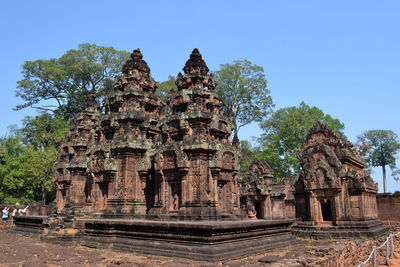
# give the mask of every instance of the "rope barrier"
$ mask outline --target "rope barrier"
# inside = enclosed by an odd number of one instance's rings
[[[377,267],[376,256],[376,254],[377,250],[383,248],[386,244],[386,249],[385,264],[390,265],[390,258],[395,256],[394,253],[394,244],[393,237],[396,237],[400,235],[400,231],[396,234],[390,233],[385,242],[380,246],[379,247],[373,246],[373,249],[370,255],[366,261],[362,262],[359,263],[358,267],[362,267],[372,259],[373,261],[372,263],[373,267]]]
[[[379,249],[383,247],[385,244],[386,246],[387,241],[388,243],[389,238],[388,236],[386,240],[380,247],[376,248]]]
[[[369,257],[368,258],[365,262],[362,262],[358,265],[359,267],[367,263],[371,258],[376,250],[376,247],[374,246],[372,251]]]

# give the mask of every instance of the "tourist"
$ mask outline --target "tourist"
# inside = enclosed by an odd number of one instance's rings
[[[16,216],[17,216],[17,211],[18,211],[16,207],[14,207],[12,213],[12,218]]]
[[[18,211],[18,215],[21,216],[26,215],[27,211],[29,206],[27,206],[23,209],[19,209]]]
[[[9,214],[9,211],[7,207],[5,207],[2,212],[2,218],[3,222],[7,222]]]
[[[14,222],[15,215],[16,217],[17,215],[17,209],[18,208],[14,207],[11,215],[11,224],[15,223]]]

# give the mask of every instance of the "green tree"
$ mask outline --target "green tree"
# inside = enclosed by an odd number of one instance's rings
[[[60,115],[42,112],[37,116],[33,117],[27,116],[22,120],[23,127],[14,131],[16,135],[20,136],[22,141],[24,144],[32,146],[33,149],[37,151],[44,151],[48,148],[52,147],[58,150],[61,141],[65,134],[68,127],[69,121]]]
[[[174,91],[177,91],[176,79],[175,77],[170,75],[168,78],[168,80],[158,83],[158,87],[156,91],[156,93],[159,97],[165,101],[168,100],[169,94]]]
[[[225,114],[232,117],[235,128],[233,134],[236,136],[240,128],[254,121],[261,122],[271,111],[273,104],[270,92],[267,88],[267,81],[265,77],[263,68],[254,64],[247,60],[237,60],[239,61],[234,61],[232,65],[228,64],[222,64],[220,69],[214,73],[217,85],[216,88],[216,92],[221,95],[225,102],[225,106],[224,110]]]
[[[284,157],[279,154],[280,150],[276,147],[277,143],[272,143],[266,147],[258,156],[258,158],[266,161],[274,171],[274,178],[280,181],[289,176],[293,176],[295,168],[296,168],[297,160],[296,158],[288,157],[289,156]]]
[[[6,137],[0,138],[0,199],[8,203],[22,202],[27,203],[39,200],[52,200],[47,197],[54,194],[54,186],[52,180],[54,173],[54,166],[60,144],[69,123],[61,116],[46,113],[42,113],[35,117],[26,117],[23,121],[23,127],[19,129],[11,129],[12,135]]]
[[[101,97],[106,89],[111,87],[113,77],[120,72],[122,66],[129,56],[129,52],[116,50],[112,47],[106,47],[85,43],[79,45],[79,50],[71,49],[59,58],[52,58],[48,60],[41,59],[34,61],[26,61],[22,67],[23,79],[17,82],[16,96],[21,97],[24,103],[15,107],[16,110],[30,107],[41,110],[54,112],[65,115],[72,119],[81,110],[82,104],[90,90],[96,91],[96,95]]]
[[[54,166],[61,141],[65,134],[68,127],[69,121],[60,115],[42,112],[38,116],[34,117],[26,116],[23,121],[23,127],[17,130],[16,134],[20,136],[22,141],[28,149],[26,153],[32,154],[29,160],[30,173],[26,176],[31,178],[34,191],[34,196],[35,200],[46,200],[47,195],[53,195],[54,187],[52,179],[54,175]]]
[[[21,173],[25,170],[21,168],[21,164],[22,160],[21,156],[25,153],[26,149],[22,142],[21,143],[21,138],[13,136],[5,136],[0,138],[0,201],[3,203],[10,203],[10,196],[12,196],[16,199],[21,200],[17,197],[24,195],[26,187],[24,185],[23,173]]]
[[[54,148],[50,148],[43,151],[36,151],[27,147],[23,146],[21,141],[17,143],[14,141],[19,140],[13,137],[9,137],[1,140],[8,142],[6,151],[0,155],[1,161],[0,167],[1,187],[1,199],[6,203],[10,204],[18,202],[27,203],[39,200],[46,200],[46,194],[54,192],[54,186],[52,180],[54,172],[54,163],[58,152]],[[15,151],[19,151],[18,155]]]
[[[398,170],[396,167],[396,155],[400,150],[400,142],[397,135],[393,131],[389,130],[370,130],[363,133],[363,134],[357,137],[357,144],[360,150],[361,155],[365,158],[367,163],[369,167],[381,167],[383,175],[383,183],[384,193],[388,192],[387,191],[386,170],[386,166],[389,166],[391,170],[393,175],[398,174]]]
[[[53,182],[54,172],[54,167],[58,152],[54,147],[49,147],[42,151],[36,151],[32,150],[30,151],[31,157],[29,161],[30,169],[29,177],[31,178],[34,195],[33,196],[35,200],[41,200],[49,202],[53,199],[47,199],[48,194],[54,197],[54,193],[55,187]]]
[[[242,180],[242,184],[247,184],[248,179],[247,174],[248,169],[253,160],[257,158],[259,151],[258,147],[253,147],[250,142],[246,140],[242,140],[241,143],[241,152],[240,165],[240,169]]]
[[[318,108],[309,106],[303,102],[297,107],[291,107],[279,109],[261,124],[261,127],[264,131],[259,141],[263,150],[259,158],[266,160],[274,170],[277,179],[292,176],[298,172],[299,168],[297,159],[301,146],[309,131],[317,120],[322,122],[332,129],[339,137],[345,137],[343,132],[344,124],[328,115]]]

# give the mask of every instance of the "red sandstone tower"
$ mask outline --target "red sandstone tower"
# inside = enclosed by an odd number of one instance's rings
[[[223,100],[214,92],[215,84],[212,75],[208,74],[209,70],[197,49],[194,49],[183,69],[185,74],[178,73],[177,81],[178,91],[171,96],[167,111],[169,115],[165,117],[161,124],[163,143],[155,152],[155,179],[154,183],[155,201],[150,213],[154,216],[194,220],[205,219],[233,219],[244,216],[240,209],[239,192],[240,185],[239,174],[239,150],[231,144],[230,137],[232,129],[232,122],[223,115]]]
[[[148,208],[146,204],[150,199],[149,192],[145,189],[148,182],[151,168],[151,157],[159,139],[160,130],[157,126],[159,120],[162,115],[161,110],[164,104],[154,93],[157,87],[155,81],[150,75],[150,69],[138,48],[131,55],[131,59],[127,61],[122,70],[123,74],[116,78],[114,88],[106,93],[104,103],[106,113],[101,120],[100,130],[98,133],[99,137],[93,147],[95,152],[99,150],[103,158],[108,159],[108,163],[88,171],[94,180],[93,186],[98,189],[94,193],[94,210],[101,211],[103,215],[112,216],[144,216]],[[93,168],[98,158],[94,152],[92,156]],[[146,200],[146,193],[149,198]]]
[[[57,203],[59,213],[66,207],[74,206],[73,211],[76,215],[97,216],[119,216],[138,217],[145,216],[152,199],[152,193],[146,185],[150,183],[152,166],[151,157],[156,146],[160,141],[160,131],[158,125],[159,120],[162,116],[162,108],[165,104],[155,95],[156,83],[150,75],[150,69],[142,57],[141,51],[137,49],[131,54],[131,58],[123,67],[122,76],[116,77],[113,89],[106,92],[104,100],[105,114],[101,115],[93,91],[89,94],[88,99],[83,110],[78,116],[75,124],[71,124],[70,130],[64,139],[61,152],[56,165]]]
[[[95,99],[95,92],[90,92],[81,113],[77,115],[76,122],[70,124],[70,127],[61,144],[61,150],[56,162],[55,171],[55,176],[54,180],[57,188],[56,195],[57,210],[60,212],[64,209],[67,204],[73,204],[78,210],[84,207],[86,201],[85,197],[86,173],[88,163],[87,154],[92,138],[94,130],[98,122],[100,114],[99,111],[99,105]]]

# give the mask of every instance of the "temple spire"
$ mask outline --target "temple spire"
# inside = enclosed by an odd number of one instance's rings
[[[86,101],[84,102],[82,106],[83,106],[83,111],[86,112],[98,112],[99,108],[100,108],[99,104],[96,99],[95,90],[92,90],[88,93]]]
[[[207,74],[209,70],[205,62],[202,58],[202,57],[197,48],[194,48],[190,56],[190,58],[186,63],[183,69],[183,72],[184,70],[185,74],[192,73],[196,73],[196,72],[202,75],[207,75]]]
[[[143,56],[139,48],[133,51],[130,56],[131,57],[123,66],[122,71],[124,74],[128,74],[131,70],[136,69],[145,73],[148,74],[150,73],[150,69],[147,64],[146,61],[143,60]]]

